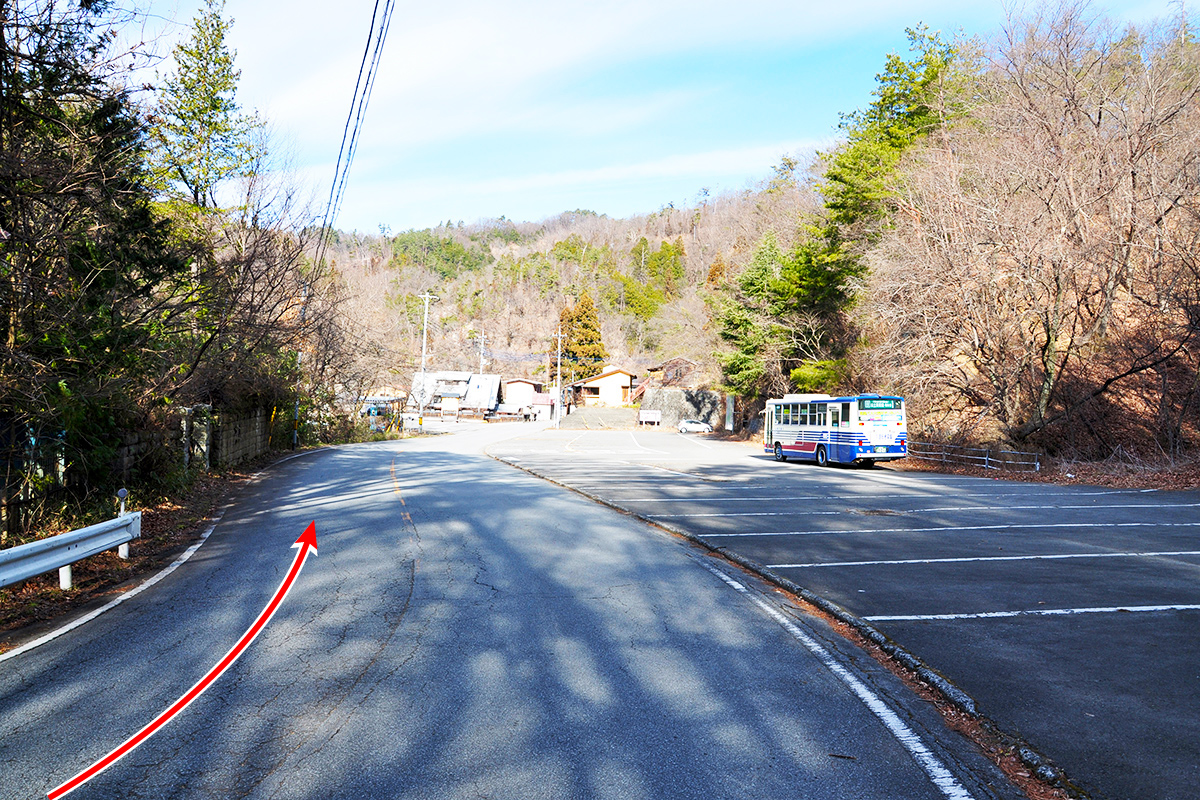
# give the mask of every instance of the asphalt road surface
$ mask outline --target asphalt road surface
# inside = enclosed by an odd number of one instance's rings
[[[1024,738],[1094,797],[1118,800],[1182,800],[1200,795],[1200,492],[1119,491],[875,469],[819,468],[812,464],[775,462],[754,448],[701,436],[647,431],[549,431],[491,447],[492,454],[662,524],[728,548],[798,583],[863,618],[965,690],[1000,727]]]
[[[269,601],[293,559],[292,542],[315,519],[319,555],[310,559],[275,617],[249,649],[203,696],[123,760],[71,794],[71,798],[767,798],[1018,798],[1014,787],[896,679],[824,626],[697,547],[478,453],[479,444],[523,429],[464,424],[459,435],[316,451],[271,468],[232,505],[194,556],[145,591],[60,637],[0,660],[0,798],[37,798],[87,768],[164,710],[221,658]]]

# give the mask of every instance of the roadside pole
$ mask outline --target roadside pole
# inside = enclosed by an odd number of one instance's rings
[[[420,379],[420,393],[418,397],[419,408],[418,413],[418,423],[419,431],[423,433],[423,425],[425,406],[427,398],[425,374],[426,370],[427,338],[428,310],[431,300],[438,300],[438,296],[427,292],[419,297],[424,301],[424,308],[422,334],[422,349]]]
[[[555,429],[559,429],[562,412],[562,406],[563,402],[561,378],[562,341],[563,337],[560,323],[558,327],[556,336],[557,342],[557,357],[555,391],[555,408],[554,425]]]

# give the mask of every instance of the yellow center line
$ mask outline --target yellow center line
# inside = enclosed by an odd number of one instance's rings
[[[406,506],[406,503],[402,495],[401,487],[396,475],[395,464],[395,457],[393,457],[390,468],[390,472],[394,488],[394,492],[400,500],[401,504]]]

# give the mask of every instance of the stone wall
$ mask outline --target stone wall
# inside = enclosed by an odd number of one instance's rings
[[[240,414],[218,413],[213,420],[211,464],[218,469],[232,466],[265,453],[268,449],[269,425],[270,416],[266,409],[258,409],[251,412]]]
[[[664,428],[677,426],[682,419],[695,419],[707,422],[716,430],[725,430],[725,405],[727,401],[726,395],[717,392],[706,390],[651,386],[646,389],[641,404],[642,410],[658,410],[662,412],[662,424]]]

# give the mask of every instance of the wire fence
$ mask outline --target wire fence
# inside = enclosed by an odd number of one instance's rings
[[[944,464],[974,466],[986,469],[1028,472],[1039,472],[1041,467],[1040,457],[1039,453],[967,447],[955,445],[909,441],[907,457]]]

